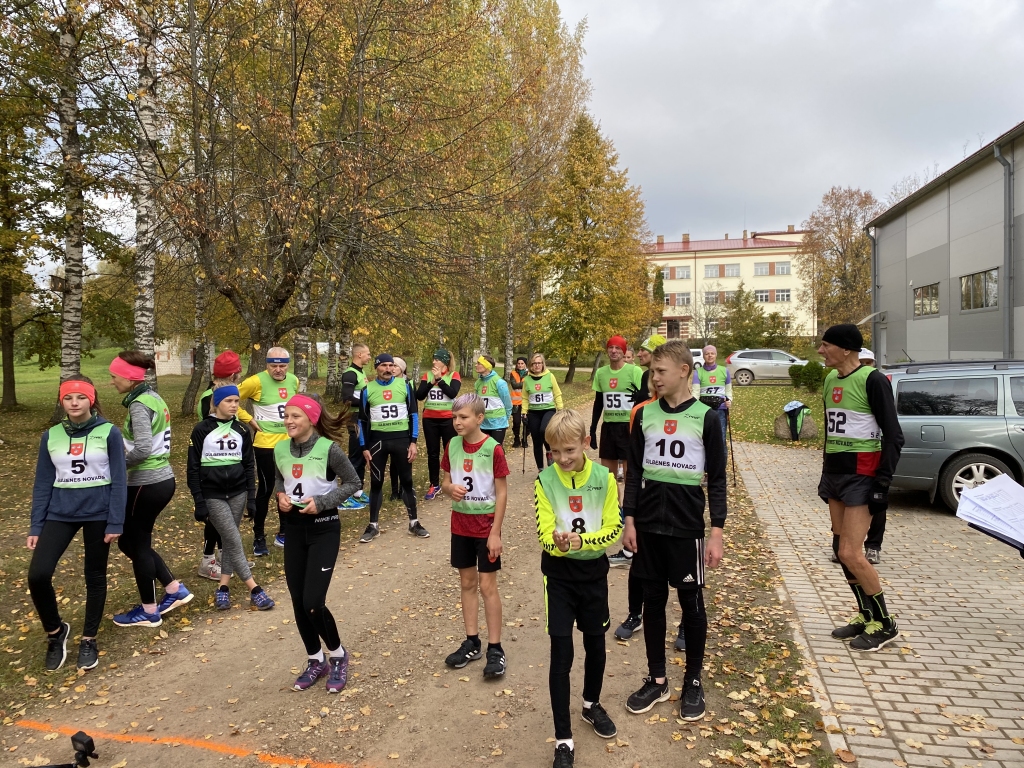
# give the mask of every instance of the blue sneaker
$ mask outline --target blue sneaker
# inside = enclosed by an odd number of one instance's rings
[[[354,496],[348,499],[340,505],[340,509],[356,510],[365,508],[366,505],[356,500]]]
[[[284,548],[285,544],[285,535],[280,532],[275,535],[274,542],[275,547]]]
[[[322,662],[314,659],[309,659],[307,663],[307,668],[297,679],[293,686],[294,690],[302,691],[307,690],[315,684],[319,679],[327,674],[330,669],[330,665],[326,660]]]
[[[430,501],[434,499],[441,491],[440,486],[430,486],[424,498],[425,500]]]
[[[330,666],[326,685],[326,689],[329,694],[334,693],[339,693],[343,691],[347,682],[349,657],[347,651],[344,656],[340,658],[330,657],[327,660]]]
[[[136,605],[125,613],[115,615],[113,618],[114,625],[125,627],[139,626],[146,627],[158,627],[163,623],[159,613],[150,614],[145,611],[142,605]]]
[[[274,608],[275,603],[261,587],[257,592],[251,594],[251,607],[260,611],[268,610]]]
[[[179,588],[177,592],[173,594],[165,594],[163,598],[158,605],[157,612],[162,615],[180,606],[188,603],[193,599],[194,595],[186,588],[184,584],[179,582]]]
[[[364,490],[360,490],[360,491],[352,497],[360,503],[366,505],[370,505],[370,498]]]
[[[214,604],[216,609],[222,611],[231,609],[230,591],[218,589],[215,593]]]

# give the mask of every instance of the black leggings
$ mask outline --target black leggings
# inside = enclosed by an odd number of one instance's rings
[[[208,517],[205,522],[203,535],[204,539],[203,556],[214,556],[216,549],[222,549],[222,544],[219,533],[216,528],[212,524]]]
[[[107,521],[76,523],[46,520],[31,559],[28,574],[28,582],[32,599],[44,629],[50,634],[61,627],[61,619],[55,592],[52,585],[52,578],[58,563],[79,530],[83,530],[84,552],[84,571],[86,586],[86,602],[83,637],[96,637],[103,614],[107,590],[107,569],[109,546],[104,540]]]
[[[359,443],[358,432],[351,432],[349,440],[348,458],[360,480],[360,489],[364,487],[366,464],[363,449]]]
[[[440,486],[440,465],[442,449],[447,447],[449,442],[456,435],[451,418],[423,418],[421,422],[426,445],[429,480],[431,486]]]
[[[551,654],[549,673],[549,690],[554,721],[556,739],[572,739],[570,708],[570,673],[574,658],[573,636],[569,636],[550,636]],[[605,635],[603,634],[583,635],[583,643],[585,652],[583,697],[584,701],[595,703],[600,700],[606,663]]]
[[[636,576],[630,567],[627,585],[628,585],[627,599],[628,601],[628,613],[632,616],[638,616],[642,615],[644,601],[643,580]]]
[[[336,623],[325,603],[340,545],[340,521],[335,520],[328,523],[300,525],[282,524],[282,530],[285,535],[284,562],[286,581],[291,597],[297,628],[308,655],[315,655],[321,651],[321,638],[329,651],[337,650],[341,643]]]
[[[255,538],[265,538],[265,524],[268,516],[270,500],[273,495],[276,477],[276,465],[273,448],[254,448],[255,463],[258,483],[255,501],[255,512],[253,518],[253,530]]]
[[[556,409],[546,409],[538,411],[530,410],[527,414],[527,425],[533,441],[533,449],[536,465],[539,471],[544,469],[545,452],[549,447],[544,440],[544,433]]]
[[[515,405],[512,410],[512,429],[515,443],[520,443],[520,433],[523,420],[522,415],[522,405]],[[526,434],[526,430],[523,430],[523,437],[525,440]]]
[[[152,534],[156,519],[173,497],[176,486],[174,477],[154,484],[128,487],[126,511],[123,532],[117,541],[120,551],[131,559],[141,602],[145,604],[157,603],[154,580],[158,580],[166,587],[174,578],[161,556],[152,548]]]
[[[379,440],[374,438],[368,449],[371,453],[370,476],[371,483],[370,496],[370,523],[379,523],[379,515],[383,500],[383,489],[386,467],[389,458],[397,471],[401,486],[401,493],[410,520],[417,519],[417,506],[413,483],[412,466],[408,460],[409,439],[405,436],[396,438]]]
[[[665,641],[667,625],[666,609],[669,592],[668,582],[643,579],[643,609],[644,635],[649,672],[652,678],[666,677],[666,658]],[[685,681],[700,677],[705,653],[708,625],[702,589],[677,590],[683,615],[682,623],[686,640],[686,658]]]

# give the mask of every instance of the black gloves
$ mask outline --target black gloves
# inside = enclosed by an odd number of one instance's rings
[[[196,521],[201,522],[206,522],[209,517],[209,513],[205,501],[196,501],[195,504],[194,516]]]
[[[256,511],[256,503],[255,498],[248,498],[246,504],[247,513],[250,518],[254,518]]]
[[[869,512],[873,515],[887,510],[888,504],[888,500],[889,486],[878,483],[874,483],[868,503]]]
[[[590,434],[590,448],[597,450],[598,448],[598,444],[597,439],[596,430],[592,430]]]

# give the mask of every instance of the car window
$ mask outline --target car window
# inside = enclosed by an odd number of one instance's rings
[[[1024,377],[1010,377],[1010,392],[1017,416],[1024,416]]]
[[[745,351],[737,356],[743,359],[768,360],[771,359],[771,353],[767,351]]]
[[[789,362],[793,362],[793,358],[787,354],[782,352],[776,351],[770,352],[772,360],[778,361]]]
[[[954,416],[993,416],[997,414],[997,377],[966,377],[928,380],[914,380],[904,379],[899,382],[897,394],[897,411],[899,415]]]

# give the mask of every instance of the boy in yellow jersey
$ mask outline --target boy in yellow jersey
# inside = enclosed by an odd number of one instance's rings
[[[254,438],[254,449],[258,484],[253,522],[254,537],[253,552],[256,557],[269,555],[265,533],[265,523],[275,482],[274,448],[278,442],[288,438],[284,425],[284,405],[298,390],[299,383],[297,377],[288,371],[290,356],[289,351],[281,347],[274,347],[267,351],[266,370],[245,379],[238,387],[240,400],[252,399],[253,403],[253,420],[259,429]],[[284,535],[279,529],[273,544],[284,547]]]
[[[570,768],[574,763],[575,750],[570,719],[570,673],[573,661],[573,624],[582,631],[585,653],[582,716],[601,738],[611,739],[618,733],[613,722],[599,702],[606,662],[605,635],[610,625],[607,576],[609,567],[605,551],[621,534],[617,484],[608,469],[591,461],[585,454],[589,441],[585,419],[573,410],[561,410],[551,418],[543,437],[550,447],[554,463],[541,472],[534,484],[538,538],[542,547],[541,564],[545,587],[546,628],[550,638],[549,688],[555,727],[556,743],[553,768]]]
[[[443,471],[441,488],[452,500],[451,531],[451,565],[459,570],[466,641],[444,661],[448,666],[458,669],[482,656],[478,625],[479,594],[483,596],[488,641],[484,678],[496,678],[505,675],[506,659],[501,643],[502,609],[496,574],[501,568],[501,528],[506,509],[508,467],[502,446],[480,429],[485,418],[485,401],[474,393],[459,395],[452,403],[452,421],[456,434],[445,447],[440,466]]]

